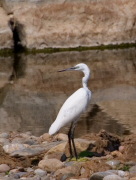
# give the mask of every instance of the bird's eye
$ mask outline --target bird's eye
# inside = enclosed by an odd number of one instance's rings
[[[74,69],[78,69],[79,67],[80,66],[75,66]]]

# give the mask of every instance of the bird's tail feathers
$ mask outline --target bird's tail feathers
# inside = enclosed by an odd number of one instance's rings
[[[51,126],[49,130],[49,134],[52,135],[58,132],[61,127],[60,128],[58,124],[55,123],[57,122],[54,122]]]

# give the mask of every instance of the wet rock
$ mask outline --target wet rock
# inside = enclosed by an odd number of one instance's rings
[[[128,180],[123,178],[122,178],[119,176],[115,174],[111,175],[108,175],[103,178],[103,180]]]
[[[62,168],[64,165],[64,163],[63,163],[57,159],[43,159],[45,160],[41,160],[38,165],[38,167],[45,170],[49,172],[55,171]]]
[[[6,164],[1,164],[0,167],[0,173],[9,171],[10,169],[10,167]]]
[[[111,167],[115,167],[120,164],[120,161],[118,160],[109,160],[111,161],[107,161],[106,164],[110,165]]]
[[[36,169],[34,172],[35,174],[40,176],[41,177],[47,175],[47,172],[41,169]]]

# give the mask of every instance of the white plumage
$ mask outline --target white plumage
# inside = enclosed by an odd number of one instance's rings
[[[69,68],[58,72],[67,71],[72,71],[74,70],[83,72],[85,76],[82,79],[82,81],[83,87],[79,89],[70,96],[65,102],[61,108],[58,114],[56,119],[49,129],[49,134],[52,135],[59,131],[60,128],[71,122],[72,124],[69,132],[70,134],[72,130],[72,135],[74,134],[75,125],[73,128],[73,122],[75,124],[79,118],[81,114],[85,111],[90,101],[91,97],[91,91],[88,89],[87,84],[88,80],[90,76],[90,70],[86,64],[81,63],[71,68]],[[73,136],[69,136],[69,143],[72,138]],[[75,147],[74,148],[74,149],[76,157],[77,157]],[[72,150],[69,151],[72,153]],[[72,145],[75,146],[74,144]],[[71,142],[73,143],[75,142]],[[70,146],[71,148],[71,145]]]
[[[71,122],[75,120],[75,121],[78,120],[78,119],[82,113],[83,112],[85,111],[89,102],[90,98],[88,91],[87,92],[84,88],[80,88],[67,99],[61,108],[58,114],[56,119],[52,125],[51,126],[49,130],[49,134],[52,135],[56,133],[60,128]]]

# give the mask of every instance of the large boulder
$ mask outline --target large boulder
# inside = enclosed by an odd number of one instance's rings
[[[86,0],[82,1],[78,0],[74,1],[70,0],[67,1],[63,0],[45,1],[39,0],[33,1],[29,0],[20,2],[18,1],[5,0],[4,9],[9,13],[13,13],[14,17],[15,25],[18,29],[18,31],[22,44],[28,48],[35,48],[40,49],[50,47],[66,47],[89,46],[95,46],[103,44],[131,43],[135,42],[136,34],[136,0],[113,0],[112,1],[106,0],[101,0],[97,1],[91,0],[90,1]]]

